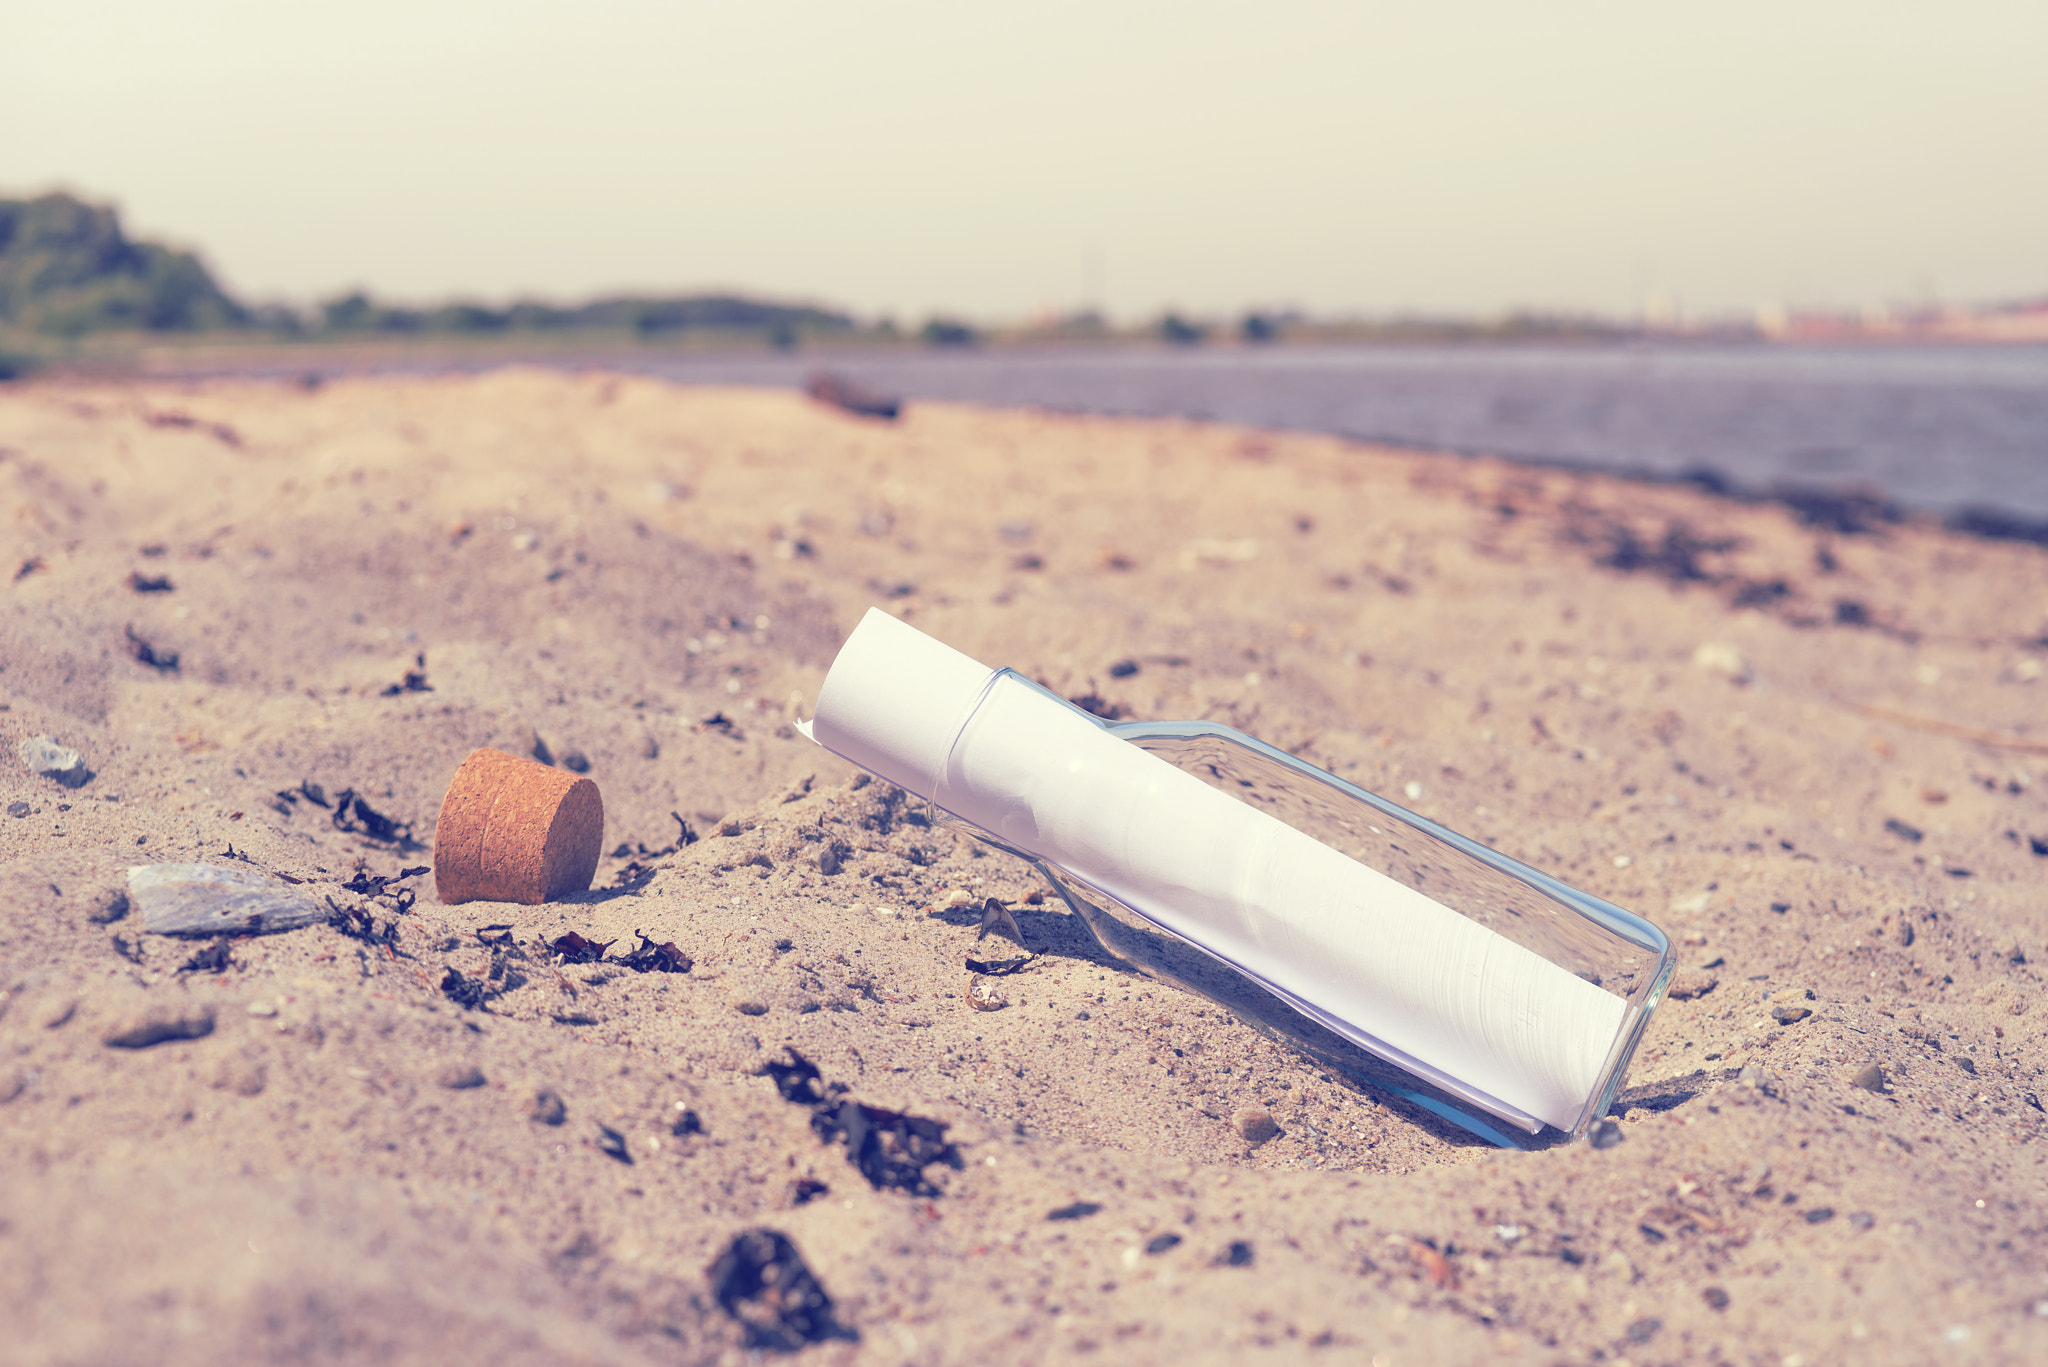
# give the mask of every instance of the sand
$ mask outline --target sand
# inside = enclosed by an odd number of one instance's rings
[[[707,1270],[743,1230],[784,1233],[835,1304],[819,1363],[2048,1361],[2048,1226],[2043,1061],[2048,855],[2048,553],[1907,524],[1851,533],[1685,489],[1211,426],[915,405],[898,424],[852,418],[790,394],[685,388],[607,375],[511,370],[479,376],[295,384],[44,381],[0,390],[0,808],[0,1026],[0,1336],[13,1363],[745,1361],[742,1326],[718,1306]],[[1682,971],[1633,1065],[1609,1142],[1504,1152],[1316,1065],[1215,1007],[1108,961],[1021,865],[944,829],[796,735],[840,638],[873,602],[981,657],[1137,717],[1223,719],[1657,921],[1682,945]],[[462,757],[480,745],[586,763],[605,798],[607,851],[592,891],[544,907],[403,900],[338,887],[429,863],[439,799]],[[228,863],[293,877],[369,918],[230,943],[224,966],[120,913],[127,867],[160,860]],[[762,1071],[794,1046],[854,1100],[944,1122],[958,1162],[927,1167],[928,1191],[876,1190]],[[995,1012],[970,1009],[965,957],[1016,951],[975,937],[986,896],[1007,899],[1039,957]],[[571,931],[627,952],[645,935],[690,956],[687,974],[557,962],[546,943]],[[92,778],[68,788],[15,758],[39,734],[79,751]],[[142,1026],[212,1030],[135,1049],[105,1044]],[[318,787],[401,824],[381,840]],[[1278,1134],[1247,1141],[1236,1115],[1263,1107]]]

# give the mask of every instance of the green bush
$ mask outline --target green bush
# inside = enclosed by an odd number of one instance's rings
[[[72,338],[104,330],[186,332],[245,326],[248,312],[221,288],[197,256],[153,243],[131,241],[122,230],[117,212],[62,193],[25,200],[0,199],[0,323],[49,336]]]

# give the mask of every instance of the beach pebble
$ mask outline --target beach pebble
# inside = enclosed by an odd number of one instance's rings
[[[1883,1094],[1888,1088],[1888,1080],[1885,1071],[1878,1062],[1872,1061],[1853,1076],[1850,1085],[1877,1094]]]
[[[1723,642],[1705,642],[1696,648],[1692,661],[1695,667],[1724,677],[1735,683],[1747,683],[1754,677],[1749,663],[1734,645]]]
[[[738,1013],[749,1016],[759,1016],[767,1014],[769,1007],[766,1002],[751,994],[737,993],[730,998],[730,1004]]]
[[[1280,1131],[1270,1112],[1262,1107],[1246,1107],[1238,1110],[1232,1115],[1232,1124],[1237,1133],[1246,1141],[1256,1144],[1262,1143],[1276,1136]]]
[[[1683,1000],[1697,999],[1706,995],[1718,986],[1718,978],[1702,970],[1690,969],[1677,972],[1672,979],[1666,994],[1672,999]]]
[[[966,998],[970,1006],[979,1011],[999,1011],[1008,1005],[1007,1000],[991,980],[978,976],[971,978],[966,991]]]
[[[211,1034],[214,1028],[214,1014],[212,1008],[191,1003],[152,1003],[118,1022],[103,1036],[105,1045],[116,1048],[140,1049],[167,1042],[199,1039]]]
[[[50,736],[38,735],[21,740],[16,751],[23,763],[34,772],[50,778],[68,788],[80,787],[93,777],[77,751],[60,745]]]
[[[840,872],[842,867],[845,853],[840,842],[835,841],[826,843],[819,851],[816,858],[816,864],[821,874],[832,876]]]
[[[565,1122],[567,1108],[561,1097],[552,1090],[544,1089],[537,1092],[528,1116],[534,1122],[550,1126],[560,1126]]]
[[[1588,1133],[1588,1141],[1593,1149],[1602,1150],[1614,1147],[1624,1142],[1626,1135],[1621,1126],[1611,1119],[1603,1119],[1592,1126]]]
[[[16,818],[24,818],[28,816],[32,809],[30,804],[25,801],[16,801],[9,804],[6,809],[7,815]]]
[[[142,914],[144,931],[174,936],[211,936],[240,933],[268,934],[291,930],[325,920],[328,910],[309,896],[252,869],[195,864],[164,864],[133,867],[128,872],[128,899]]]
[[[1774,1005],[1771,1013],[1774,1020],[1781,1025],[1789,1025],[1804,1020],[1813,1014],[1808,1007],[1788,1004]]]
[[[468,1064],[449,1064],[441,1068],[436,1075],[436,1083],[445,1089],[462,1090],[480,1088],[486,1085],[487,1078],[478,1067]]]
[[[974,904],[980,900],[973,894],[963,889],[956,888],[949,891],[938,901],[937,906],[944,911]]]

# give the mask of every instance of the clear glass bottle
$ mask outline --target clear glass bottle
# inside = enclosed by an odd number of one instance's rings
[[[1626,1007],[1594,1087],[1568,1130],[1551,1126],[1397,1049],[1316,1004],[1301,999],[1052,864],[934,806],[940,819],[1037,867],[1106,954],[1142,973],[1210,999],[1244,1021],[1336,1070],[1505,1148],[1579,1137],[1608,1109],[1676,963],[1668,937],[1651,922],[1464,837],[1264,742],[1213,722],[1109,722],[1092,716],[1013,670],[1000,670],[991,686],[1021,683],[1126,741],[1622,998]]]

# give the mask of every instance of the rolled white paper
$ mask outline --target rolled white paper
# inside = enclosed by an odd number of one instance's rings
[[[1624,999],[1104,730],[1091,720],[873,608],[840,651],[823,686],[809,733],[826,748],[1074,876],[1315,1009],[1389,1046],[1415,1063],[1561,1129],[1571,1129],[1590,1097],[1627,1011]]]

